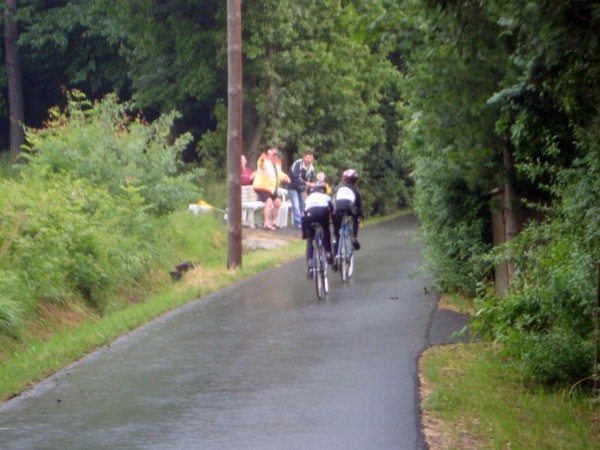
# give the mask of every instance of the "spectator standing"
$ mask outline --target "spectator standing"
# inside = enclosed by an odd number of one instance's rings
[[[292,164],[289,171],[290,181],[288,188],[288,193],[292,206],[292,223],[296,228],[301,228],[302,222],[302,213],[304,209],[305,200],[307,195],[307,189],[312,186],[314,175],[314,169],[313,165],[314,155],[313,151],[306,151],[303,156]]]
[[[278,151],[277,147],[270,147],[266,153],[261,154],[257,162],[257,168],[253,182],[253,187],[259,199],[265,203],[264,212],[264,221],[263,228],[273,230],[279,228],[277,221],[281,204],[281,199],[278,194],[278,188],[282,182],[290,183],[290,178],[281,170],[281,162],[278,157]]]

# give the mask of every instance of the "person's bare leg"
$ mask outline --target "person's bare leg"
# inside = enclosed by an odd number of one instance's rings
[[[272,221],[272,225],[279,225],[278,223],[279,211],[281,204],[281,200],[282,199],[278,198],[273,201],[272,215],[273,219]]]
[[[271,220],[271,214],[273,207],[273,202],[271,198],[268,198],[265,202],[265,206],[263,211],[264,215],[264,222],[263,226],[266,227],[272,227],[273,225],[272,221]]]

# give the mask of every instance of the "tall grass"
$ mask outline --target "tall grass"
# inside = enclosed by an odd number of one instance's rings
[[[19,175],[21,170],[21,166],[17,165],[18,164],[13,163],[7,152],[5,153],[0,153],[0,179],[14,179]]]

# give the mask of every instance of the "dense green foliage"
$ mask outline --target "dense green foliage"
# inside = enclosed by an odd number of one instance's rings
[[[251,167],[267,145],[279,145],[285,152],[288,165],[308,147],[315,151],[321,169],[325,170],[333,184],[346,167],[356,167],[363,175],[367,212],[380,213],[409,204],[409,184],[407,163],[396,149],[400,132],[398,126],[399,72],[385,57],[394,51],[393,46],[382,44],[370,31],[372,22],[385,14],[384,2],[373,3],[328,1],[259,0],[243,3],[244,57],[244,149]],[[192,137],[183,154],[184,159],[211,170],[212,174],[224,177],[226,117],[222,109],[227,99],[226,3],[213,0],[179,0],[166,2],[155,0],[110,1],[20,0],[17,15],[21,32],[20,45],[26,91],[26,121],[35,127],[40,125],[47,109],[61,101],[61,86],[78,88],[95,99],[111,92],[127,97],[152,120],[175,109],[182,114],[172,122],[171,139],[189,131]],[[46,89],[43,95],[30,87]]]
[[[29,162],[21,168],[20,175],[5,179],[0,184],[1,201],[0,228],[0,330],[17,336],[20,321],[33,313],[43,302],[63,303],[84,301],[91,308],[101,313],[108,307],[115,291],[140,279],[169,254],[168,244],[173,244],[174,233],[166,233],[170,212],[198,198],[199,192],[192,173],[181,172],[176,164],[183,145],[166,143],[172,117],[166,116],[150,124],[138,119],[130,119],[125,113],[125,105],[118,104],[113,97],[92,104],[79,94],[74,93],[65,112],[55,111],[46,128],[28,131],[30,149],[27,155]]]
[[[367,213],[380,213],[409,203],[407,167],[405,162],[396,148],[400,132],[397,126],[399,117],[395,102],[399,100],[399,73],[386,57],[391,48],[371,46],[363,31],[386,10],[382,3],[342,2],[335,0],[305,2],[262,0],[245,5],[243,25],[245,31],[244,52],[246,57],[244,82],[247,141],[259,141],[259,149],[246,144],[244,150],[250,153],[252,164],[257,154],[251,154],[269,144],[276,144],[286,151],[289,159],[297,157],[306,149],[314,150],[319,169],[325,171],[331,183],[336,183],[345,168],[354,167],[361,173]]]
[[[406,83],[408,97],[407,110],[411,118],[406,146],[415,161],[416,209],[421,218],[429,263],[441,288],[473,293],[480,289],[480,310],[473,326],[501,343],[508,354],[523,362],[529,376],[547,384],[573,382],[591,376],[594,354],[595,267],[600,254],[600,189],[599,154],[600,44],[600,8],[597,3],[572,0],[515,2],[496,0],[481,2],[431,1],[415,3],[428,6],[417,16],[418,44],[410,55]],[[508,179],[514,187],[515,197],[510,199],[521,220],[517,238],[491,252],[490,209],[496,207],[488,195],[494,188],[503,188]],[[484,284],[492,275],[492,264],[509,258],[516,269],[506,297],[501,299]]]
[[[166,143],[175,114],[164,115],[152,123],[146,123],[141,117],[128,117],[126,104],[119,104],[114,96],[108,96],[103,101],[92,104],[78,92],[69,94],[69,104],[65,113],[54,108],[45,128],[37,130],[28,130],[27,137],[29,144],[29,169],[35,173],[66,174],[75,178],[83,178],[107,187],[111,195],[118,196],[124,191],[139,192],[146,207],[156,214],[162,215],[172,211],[179,205],[198,198],[195,180],[196,171],[181,172],[183,168],[178,158],[191,138],[183,134],[171,144]]]
[[[482,279],[485,267],[481,255],[491,249],[489,193],[502,182],[499,140],[494,131],[498,108],[488,105],[487,100],[494,91],[505,70],[501,53],[494,38],[499,32],[498,27],[488,20],[476,16],[477,6],[467,17],[469,27],[442,10],[425,11],[417,14],[422,20],[415,25],[422,37],[410,56],[405,84],[409,101],[405,107],[410,120],[406,122],[407,138],[405,145],[415,164],[416,202],[415,207],[422,221],[422,230],[427,246],[427,257],[438,284],[444,290],[474,293],[477,285]]]

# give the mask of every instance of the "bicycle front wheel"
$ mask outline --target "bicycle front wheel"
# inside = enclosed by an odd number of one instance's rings
[[[353,274],[354,266],[354,253],[351,249],[349,256],[347,258],[347,266],[346,264],[347,270],[347,279],[351,278]]]

